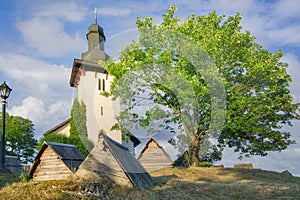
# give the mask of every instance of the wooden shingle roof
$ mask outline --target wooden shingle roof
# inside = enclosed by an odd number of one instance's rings
[[[121,145],[106,135],[102,134],[103,137],[115,158],[119,163],[123,170],[126,174],[134,186],[140,188],[144,188],[148,185],[152,183],[152,179],[148,172],[143,167],[129,151],[127,148]]]
[[[5,156],[5,167],[12,173],[20,173],[24,172],[20,161],[17,157],[13,156]]]
[[[85,160],[81,165],[75,175],[78,175],[79,177],[95,179],[100,179],[104,176],[108,177],[120,185],[134,186],[141,189],[144,188],[152,183],[152,178],[149,174],[133,155],[130,152],[127,148],[112,139],[104,133],[100,133],[98,142],[92,150]]]
[[[59,158],[71,171],[78,168],[85,158],[81,153],[74,145],[51,142],[44,142],[41,149],[37,155],[31,168],[29,173],[32,175],[39,164],[40,163],[40,159],[44,152],[47,147],[49,147],[56,153]]]

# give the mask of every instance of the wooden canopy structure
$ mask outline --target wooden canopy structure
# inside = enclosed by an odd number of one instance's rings
[[[18,157],[12,156],[5,156],[5,168],[11,173],[20,173],[24,172],[24,171],[21,164],[20,159],[19,161]]]
[[[102,133],[100,133],[98,142],[91,152],[80,166],[75,175],[84,178],[95,181],[101,180],[105,177],[109,178],[119,185],[134,186],[138,188],[144,188],[148,185],[152,183],[152,178],[149,174],[144,168],[129,151],[128,149],[117,142],[113,140],[108,136]]]
[[[139,161],[144,167],[147,171],[156,170],[154,169],[168,168],[173,167],[174,163],[170,157],[158,143],[152,138],[147,142],[147,143],[144,148],[141,152],[139,157],[138,159]]]
[[[76,171],[85,158],[77,148],[73,145],[69,144],[65,144],[50,142],[44,142],[41,149],[37,155],[31,168],[28,174],[35,180],[55,180],[66,179]]]

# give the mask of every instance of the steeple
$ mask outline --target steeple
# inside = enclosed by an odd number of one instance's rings
[[[88,28],[88,32],[89,31],[86,36],[88,41],[88,51],[83,53],[82,54],[82,60],[87,61],[93,62],[97,63],[99,59],[100,60],[106,60],[108,56],[108,55],[105,54],[104,47],[105,37],[104,32],[102,27],[97,24],[97,11],[95,7],[94,17],[95,19],[95,23],[90,25]]]

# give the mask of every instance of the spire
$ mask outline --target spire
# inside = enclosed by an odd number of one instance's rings
[[[107,55],[105,54],[104,47],[105,37],[104,32],[102,27],[97,24],[97,10],[95,7],[94,14],[94,24],[92,24],[88,27],[88,31],[89,31],[86,36],[88,41],[88,51],[82,53],[82,60],[84,60],[97,63],[100,60],[105,60],[107,59]]]
[[[95,24],[97,24],[97,8],[95,8],[94,13]]]

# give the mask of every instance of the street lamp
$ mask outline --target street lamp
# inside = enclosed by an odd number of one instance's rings
[[[7,82],[3,81],[5,82],[0,85],[0,95],[2,99],[2,135],[1,140],[0,157],[0,169],[5,169],[5,126],[6,102],[7,104],[6,100],[9,96],[12,90],[6,83]]]

